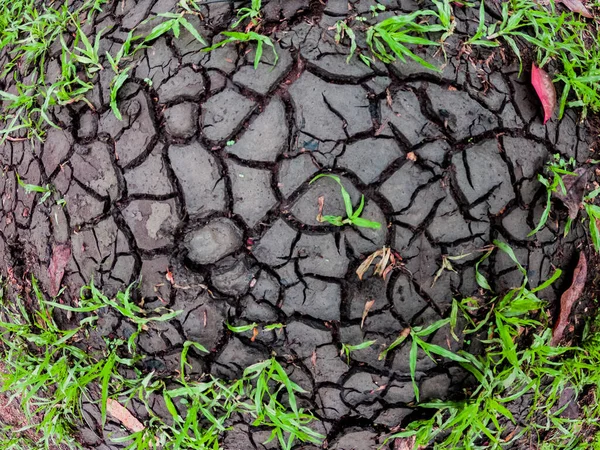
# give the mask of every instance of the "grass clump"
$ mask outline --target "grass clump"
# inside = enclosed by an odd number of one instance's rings
[[[567,189],[563,179],[564,175],[577,176],[577,173],[573,172],[575,165],[575,161],[572,157],[567,161],[558,154],[555,154],[553,159],[547,162],[545,169],[547,176],[540,174],[538,176],[538,181],[546,187],[546,192],[547,196],[545,208],[536,227],[527,235],[530,236],[534,235],[544,227],[549,217],[552,204],[552,195],[559,191],[563,196],[567,196]],[[570,218],[565,227],[565,235],[569,232],[572,220]]]
[[[366,42],[373,55],[385,63],[391,63],[398,59],[403,62],[408,58],[412,59],[427,68],[436,71],[441,70],[417,55],[407,45],[428,46],[440,46],[453,31],[455,25],[450,2],[446,0],[432,0],[437,9],[420,9],[409,14],[393,16],[383,20],[368,28],[366,32]],[[434,41],[425,37],[430,33],[442,33],[438,41]]]
[[[107,0],[88,1],[75,10],[67,0],[56,6],[46,5],[35,0],[22,0],[17,2],[0,0],[0,52],[8,57],[1,76],[13,75],[9,89],[0,92],[0,99],[3,103],[0,113],[0,121],[5,124],[0,133],[2,143],[7,139],[43,141],[47,127],[59,127],[52,118],[51,109],[56,106],[62,106],[82,101],[95,108],[85,97],[93,88],[98,72],[104,69],[104,61],[108,61],[115,74],[110,85],[110,105],[116,117],[122,118],[117,105],[118,92],[128,78],[135,65],[133,56],[155,39],[169,32],[177,38],[182,27],[202,43],[207,44],[197,31],[184,16],[192,11],[184,10],[178,13],[164,13],[146,20],[140,26],[154,20],[161,21],[146,35],[137,35],[135,29],[130,32],[116,55],[100,54],[100,42],[106,29],[99,31],[93,39],[89,38],[83,30],[84,25],[91,22],[94,14],[100,12]],[[58,52],[58,73],[48,73],[49,59]]]
[[[163,314],[159,315],[148,316],[146,311],[132,301],[132,291],[135,284],[129,285],[125,291],[117,293],[114,299],[109,298],[96,288],[92,280],[89,285],[82,287],[81,303],[81,307],[73,307],[54,302],[48,301],[45,303],[50,306],[66,310],[71,312],[84,313],[94,312],[102,308],[111,307],[115,310],[122,316],[137,326],[137,330],[131,334],[127,342],[129,353],[135,352],[135,342],[140,333],[147,328],[151,322],[163,322],[172,319],[178,315],[183,311],[168,311]],[[153,314],[159,314],[164,307],[153,311]]]
[[[541,68],[552,61],[559,62],[559,67],[555,74],[555,80],[564,84],[559,104],[559,120],[563,116],[565,107],[581,107],[583,119],[589,110],[596,112],[600,111],[600,96],[598,90],[600,79],[600,54],[598,48],[600,33],[595,23],[588,23],[582,20],[578,14],[558,10],[554,0],[542,4],[531,0],[511,0],[502,4],[501,20],[488,25],[484,24],[485,16],[483,2],[480,8],[480,22],[476,35],[468,42],[474,45],[499,46],[501,41],[506,42],[521,62],[521,51],[517,40],[531,44],[537,62]],[[570,99],[571,93],[576,98]]]
[[[48,126],[57,127],[50,115],[51,106],[63,105],[86,99],[85,94],[93,88],[88,76],[98,70],[98,61],[94,52],[95,47],[87,39],[81,31],[80,17],[92,12],[104,2],[86,3],[74,11],[66,2],[55,7],[42,4],[34,0],[24,0],[16,2],[4,0],[0,2],[0,50],[8,59],[3,68],[2,77],[12,74],[13,84],[11,91],[0,91],[0,98],[4,103],[0,112],[0,121],[4,122],[4,126],[0,133],[3,142],[8,137],[24,137],[28,139],[42,139],[45,133],[44,128]],[[57,80],[51,81],[47,72],[47,66],[52,46],[59,42],[61,46],[60,68],[61,72]],[[74,39],[66,38],[70,31],[75,35]],[[83,74],[77,74],[81,70]]]
[[[474,35],[461,35],[462,41],[458,46],[496,48],[506,45],[518,59],[522,70],[524,48],[528,46],[535,62],[541,67],[553,65],[554,82],[562,85],[562,92],[559,99],[559,120],[563,115],[566,107],[581,107],[582,119],[590,112],[600,112],[600,30],[595,21],[586,22],[576,13],[559,9],[555,0],[540,2],[533,0],[511,0],[501,3],[498,20],[490,20],[486,14],[485,4],[483,0],[479,4],[461,3],[461,7],[470,8],[479,7],[479,24]],[[454,8],[458,6],[447,0],[432,0],[431,5],[408,14],[398,13],[367,26],[365,17],[355,17],[336,23],[335,41],[339,43],[346,36],[350,43],[350,58],[356,53],[361,60],[369,65],[376,59],[389,63],[411,59],[429,70],[440,71],[441,69],[415,53],[415,47],[439,47],[441,52],[445,53],[444,46],[448,37],[454,34],[455,29]],[[357,31],[364,33],[365,48],[358,48]],[[359,24],[352,30],[351,21]],[[378,14],[381,8],[371,11]],[[492,17],[497,17],[498,13],[494,12]]]
[[[462,334],[467,337],[481,336],[482,350],[475,355],[463,350],[453,353],[451,360],[458,361],[461,367],[470,373],[475,381],[472,386],[466,388],[464,400],[431,401],[418,405],[433,412],[430,418],[412,422],[403,430],[389,438],[411,439],[416,449],[426,445],[436,449],[483,449],[520,448],[530,442],[536,442],[544,449],[563,449],[590,448],[589,435],[598,430],[597,418],[600,413],[596,397],[600,382],[600,315],[592,320],[585,330],[582,344],[578,347],[556,347],[551,344],[552,334],[548,316],[544,312],[545,302],[538,297],[538,292],[550,286],[561,274],[559,269],[545,282],[534,288],[528,288],[527,272],[506,244],[496,240],[495,246],[509,256],[523,275],[522,284],[501,296],[494,297],[486,304],[476,297],[453,302],[451,318],[446,320],[455,321],[461,312],[466,324]],[[570,418],[562,414],[570,404],[579,402],[582,408],[578,417]]]
[[[573,221],[577,218],[580,208],[584,210],[587,217],[582,217],[581,222],[588,220],[589,224],[588,231],[594,250],[600,253],[600,207],[594,203],[596,198],[600,193],[600,187],[586,193],[585,189],[587,181],[588,172],[585,170],[580,173],[574,172],[576,163],[573,157],[566,161],[560,154],[555,154],[551,160],[547,162],[544,170],[545,174],[538,174],[538,181],[546,188],[546,203],[537,226],[527,236],[532,236],[539,232],[547,223],[552,207],[552,197],[558,197],[569,210],[569,215],[566,221],[563,234],[567,236],[571,229]]]
[[[53,319],[53,308],[47,303],[34,278],[31,283],[37,309],[34,313],[28,312],[21,298],[17,297],[13,303],[3,305],[0,326],[0,340],[5,371],[2,376],[2,391],[10,393],[10,399],[20,401],[21,408],[27,420],[41,437],[40,445],[48,449],[51,443],[57,445],[64,444],[74,447],[78,445],[72,436],[81,421],[82,402],[101,402],[102,418],[106,418],[106,398],[117,391],[125,391],[126,381],[117,371],[118,365],[132,366],[135,360],[120,358],[117,353],[120,341],[106,342],[105,352],[99,357],[92,356],[76,345],[94,318],[85,319],[74,329],[62,330]],[[100,399],[93,394],[101,392]],[[41,417],[36,426],[36,416]]]
[[[254,62],[254,69],[257,69],[262,58],[265,46],[269,47],[273,54],[274,60],[272,64],[276,65],[279,57],[274,44],[270,37],[260,33],[262,22],[262,0],[252,0],[250,7],[244,7],[239,9],[237,13],[238,19],[233,23],[228,31],[224,31],[219,34],[225,38],[202,51],[209,52],[228,44],[233,43],[239,43],[256,42],[256,48]],[[242,25],[244,25],[243,31],[235,31]]]
[[[246,368],[239,380],[228,381],[205,375],[201,380],[190,381],[186,375],[187,359],[190,351],[209,353],[200,343],[184,342],[178,376],[155,378],[154,372],[144,374],[138,367],[144,356],[137,353],[135,342],[140,333],[150,327],[153,322],[173,319],[180,311],[145,311],[133,300],[134,284],[111,299],[95,287],[93,282],[81,289],[80,306],[74,307],[47,300],[33,277],[30,288],[36,303],[31,312],[19,296],[11,303],[5,302],[0,309],[0,350],[5,366],[0,391],[9,393],[11,400],[18,401],[28,422],[43,437],[31,447],[49,449],[52,444],[79,448],[75,432],[83,425],[82,406],[86,402],[98,405],[103,427],[109,414],[109,402],[113,400],[125,405],[135,398],[143,405],[149,418],[142,427],[112,441],[124,444],[128,450],[148,450],[158,448],[170,450],[194,449],[199,450],[218,448],[223,434],[231,428],[233,416],[246,418],[251,425],[271,430],[269,441],[277,440],[282,448],[290,450],[296,442],[320,443],[324,437],[309,427],[316,418],[298,406],[297,395],[306,392],[291,380],[275,356]],[[106,340],[103,349],[88,353],[88,335],[99,317],[95,314],[102,308],[110,308],[138,328],[128,340]],[[63,330],[54,320],[54,310],[58,308],[84,316],[74,329]],[[160,417],[150,406],[151,396],[161,396],[171,417]],[[5,448],[17,448],[26,441],[6,437]],[[283,324],[272,324],[269,329],[280,329]],[[133,374],[132,378],[125,377],[123,373]]]

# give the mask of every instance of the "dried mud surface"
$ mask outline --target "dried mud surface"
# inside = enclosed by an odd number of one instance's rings
[[[414,407],[406,347],[400,347],[379,362],[380,346],[391,343],[404,327],[426,324],[447,315],[452,298],[478,294],[473,269],[481,248],[497,238],[509,242],[534,283],[571,261],[571,253],[585,233],[577,226],[566,240],[552,223],[534,238],[526,237],[540,216],[545,198],[535,177],[550,154],[558,153],[585,162],[592,141],[573,113],[545,125],[526,75],[496,54],[486,60],[457,50],[461,34],[476,28],[475,13],[455,8],[459,26],[448,48],[448,61],[440,75],[411,62],[368,67],[355,59],[346,64],[348,48],[334,43],[334,23],[350,14],[368,14],[372,1],[334,1],[265,1],[266,26],[275,33],[280,61],[275,67],[264,60],[254,71],[252,47],[226,46],[208,54],[184,29],[180,38],[161,37],[139,54],[133,75],[119,94],[123,121],[116,120],[109,108],[110,70],[108,64],[88,97],[96,111],[81,103],[53,111],[61,130],[50,129],[46,142],[33,148],[26,142],[7,142],[2,149],[0,256],[9,275],[19,280],[32,272],[49,292],[48,268],[54,247],[69,244],[72,255],[64,276],[64,302],[77,297],[79,288],[92,278],[108,295],[141,277],[145,304],[185,310],[179,317],[146,331],[139,340],[146,370],[168,375],[177,369],[183,341],[192,339],[210,349],[209,356],[193,356],[194,371],[231,379],[273,351],[286,360],[291,378],[308,391],[301,402],[319,417],[317,428],[327,436],[328,449],[369,450],[378,447],[392,426],[405,425],[423,413]],[[154,13],[176,10],[176,0],[114,1],[86,30],[91,35],[105,27],[100,50],[115,53],[129,30]],[[356,205],[362,193],[367,198],[363,217],[383,223],[381,230],[340,228],[316,222],[319,196],[325,196],[325,214],[345,214],[338,186],[330,178],[308,183],[320,170],[338,173]],[[466,375],[447,361],[437,365],[421,354],[417,369],[423,400],[452,396]],[[385,281],[370,275],[360,282],[354,272],[365,257],[386,244],[402,255],[404,266]],[[208,41],[232,22],[234,5],[226,2],[204,6],[204,20],[190,19]],[[520,283],[520,275],[509,259],[498,253],[482,265],[497,292]],[[239,424],[224,440],[223,449],[264,449],[268,432]],[[53,184],[67,205],[63,208],[27,193],[16,183],[16,172],[29,184]],[[89,448],[118,448],[105,438],[120,427],[113,423],[101,434],[96,411],[86,417],[93,427],[83,435]],[[227,330],[225,323],[282,323],[283,331],[235,335]],[[101,318],[98,334],[123,337],[131,333],[131,325],[109,314]],[[376,346],[353,353],[349,366],[339,355],[341,343],[355,344],[376,338]],[[470,253],[474,254],[453,263],[456,272],[446,271],[431,285],[444,256]],[[414,11],[415,1],[383,1],[391,11]],[[434,343],[457,345],[444,327],[431,338]],[[368,300],[376,300],[362,328],[362,312]],[[423,56],[443,66],[443,56],[431,53]],[[553,301],[557,293],[547,288],[543,297]],[[165,278],[169,270],[174,275],[174,286]]]

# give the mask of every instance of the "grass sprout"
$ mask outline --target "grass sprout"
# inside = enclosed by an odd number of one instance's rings
[[[244,7],[240,8],[237,12],[238,19],[232,26],[232,28],[236,28],[246,20],[250,21],[246,29],[258,27],[262,16],[261,10],[262,6],[262,0],[252,0],[250,7]]]
[[[377,342],[376,340],[369,340],[356,345],[353,345],[342,343],[341,346],[340,356],[346,355],[347,364],[351,363],[350,362],[350,352],[356,351],[368,348]]]
[[[263,56],[264,46],[269,47],[273,54],[273,67],[277,64],[279,57],[274,44],[270,37],[259,33],[260,24],[262,19],[262,0],[252,0],[250,7],[242,7],[237,11],[238,20],[232,24],[229,30],[219,33],[225,38],[202,51],[209,52],[231,43],[239,43],[256,42],[256,48],[254,62],[254,69],[256,70]],[[234,31],[246,21],[248,21],[243,31]]]
[[[221,33],[226,38],[211,46],[202,50],[206,52],[209,52],[230,43],[256,42],[257,47],[256,48],[254,63],[254,69],[257,69],[262,58],[264,45],[270,47],[273,53],[274,57],[273,65],[277,64],[278,59],[278,55],[272,40],[267,36],[251,31],[245,32],[225,31]]]
[[[319,174],[310,181],[311,184],[317,180],[325,177],[333,179],[340,187],[341,193],[345,207],[347,216],[344,220],[343,216],[320,215],[316,218],[320,222],[327,222],[333,225],[341,227],[347,224],[351,224],[360,227],[378,229],[381,227],[381,223],[365,219],[359,216],[363,213],[365,202],[365,198],[362,194],[360,204],[356,210],[353,209],[352,201],[349,194],[344,187],[339,177],[331,174]]]
[[[48,184],[44,186],[37,185],[24,183],[20,177],[17,172],[16,178],[19,185],[24,189],[26,193],[41,193],[42,195],[38,203],[38,204],[42,204],[51,196],[54,191],[53,185]]]

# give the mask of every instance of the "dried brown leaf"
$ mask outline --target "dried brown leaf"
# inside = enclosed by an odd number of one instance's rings
[[[554,196],[562,201],[562,202],[568,209],[569,217],[573,220],[577,218],[583,198],[588,178],[588,170],[584,168],[578,168],[573,172],[577,173],[577,176],[569,175],[564,175],[562,179],[565,185],[567,191],[565,195],[560,188],[553,192]]]
[[[356,273],[358,276],[360,280],[362,280],[365,273],[369,268],[373,261],[376,257],[381,256],[385,248],[384,249],[375,251],[375,252],[368,256],[362,264],[357,268]]]
[[[317,221],[319,222],[323,222],[322,216],[324,205],[324,196],[320,196],[319,198],[318,196],[318,214],[316,218]]]
[[[584,289],[587,276],[587,261],[584,252],[581,250],[578,263],[573,274],[573,280],[570,286],[562,295],[560,301],[560,312],[559,317],[554,327],[551,343],[552,346],[556,346],[563,336],[564,331],[569,324],[569,320],[572,308],[574,304],[580,297]]]
[[[552,79],[549,74],[542,69],[537,67],[534,63],[532,65],[531,82],[542,104],[544,112],[544,125],[552,116],[557,104],[556,91]]]
[[[141,431],[145,429],[144,425],[135,417],[124,407],[118,402],[114,400],[109,398],[107,401],[107,412],[129,430],[134,433]]]
[[[559,0],[559,2],[563,3],[569,10],[573,12],[578,13],[584,17],[589,18],[593,18],[592,14],[580,0]]]
[[[361,325],[361,329],[362,329],[366,318],[370,310],[374,304],[375,303],[375,299],[373,299],[366,302],[365,305],[362,315]]]
[[[384,247],[382,250],[381,260],[380,261],[376,266],[374,273],[375,276],[383,273],[390,259],[391,251],[391,249],[389,248]]]
[[[49,270],[50,288],[50,295],[54,298],[59,292],[61,283],[65,269],[70,259],[71,253],[71,246],[64,244],[54,246],[48,272]]]
[[[394,269],[394,265],[390,265],[383,271],[381,275],[384,280],[385,280],[388,274]]]

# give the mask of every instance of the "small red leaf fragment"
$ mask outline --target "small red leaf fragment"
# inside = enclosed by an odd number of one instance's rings
[[[170,270],[171,269],[167,269],[166,275],[166,279],[169,281],[171,285],[175,285],[175,280],[173,274]]]
[[[114,400],[109,398],[107,401],[107,412],[129,430],[132,432],[139,432],[145,429],[144,425],[135,417],[124,407],[118,402]]]
[[[60,286],[64,273],[66,267],[70,259],[71,253],[71,246],[64,244],[54,246],[49,267],[50,289],[50,294],[53,298],[60,292]]]
[[[413,450],[415,443],[416,437],[414,436],[409,436],[411,437],[397,438],[395,439],[394,444],[394,450]]]
[[[556,107],[556,91],[550,75],[542,69],[537,67],[535,64],[532,64],[531,82],[542,104],[544,112],[544,125],[551,118]]]
[[[569,10],[573,12],[578,13],[584,17],[589,18],[593,18],[592,14],[580,0],[559,0],[559,2],[563,3]]]
[[[587,261],[584,252],[581,250],[578,263],[574,271],[571,285],[562,295],[560,301],[560,312],[559,317],[554,327],[551,343],[552,346],[556,346],[563,336],[564,331],[569,324],[570,313],[574,304],[580,297],[584,289],[587,276]]]
[[[313,369],[316,369],[317,359],[317,355],[316,348],[315,348],[312,353],[311,358],[311,362]]]

